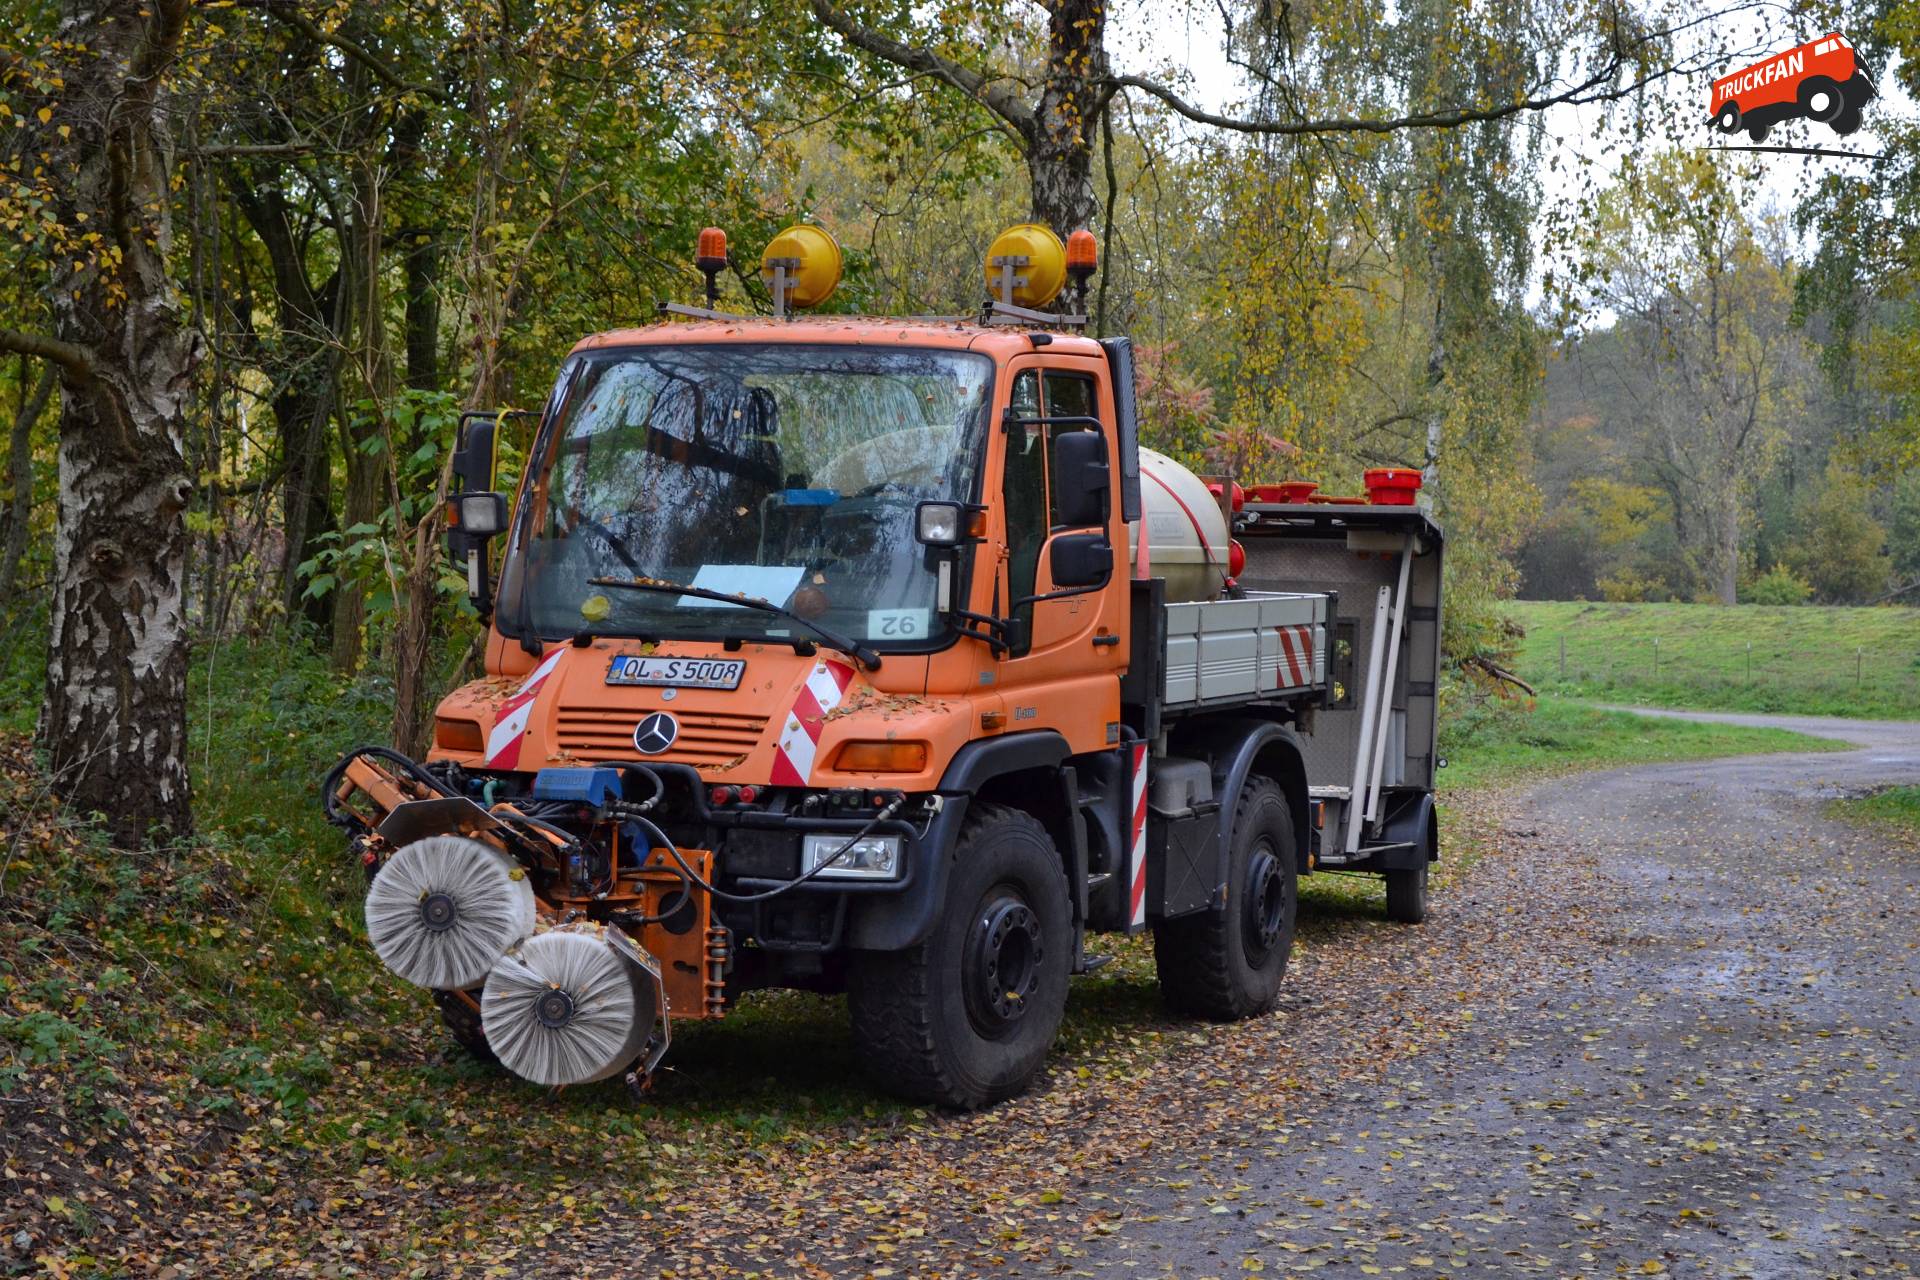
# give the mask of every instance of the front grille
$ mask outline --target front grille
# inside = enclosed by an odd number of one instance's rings
[[[731,764],[757,745],[765,732],[768,717],[718,712],[683,712],[668,708],[679,723],[678,737],[671,748],[648,759],[688,764],[698,768]],[[557,745],[561,750],[581,758],[634,758],[633,732],[640,719],[649,712],[561,706],[557,718]]]

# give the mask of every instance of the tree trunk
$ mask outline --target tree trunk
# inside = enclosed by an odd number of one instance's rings
[[[355,358],[359,388],[371,407],[368,415],[349,414],[342,423],[341,440],[346,479],[343,530],[377,523],[380,513],[379,492],[382,473],[399,465],[386,419],[394,391],[392,361],[387,345],[381,284],[383,194],[374,166],[363,157],[354,170],[354,214],[349,220],[342,243],[348,255],[344,277],[355,302],[350,309],[358,318]],[[332,600],[332,664],[342,673],[352,673],[360,661],[367,601],[362,589],[343,580],[337,583]],[[368,447],[385,437],[385,451],[371,454]]]
[[[1064,238],[1074,230],[1091,227],[1097,206],[1092,180],[1093,134],[1104,106],[1101,87],[1108,70],[1104,42],[1107,0],[1048,0],[1049,21],[1047,76],[1036,108],[1027,148],[1034,220],[1051,227]]]
[[[440,310],[438,290],[439,246],[434,237],[426,232],[406,233],[408,241],[405,256],[405,321],[407,360],[407,385],[413,390],[430,392],[440,390],[439,349]]]
[[[9,482],[11,489],[5,547],[0,554],[0,610],[10,607],[13,601],[19,565],[23,557],[30,528],[34,483],[31,433],[46,406],[58,377],[57,367],[49,362],[43,368],[40,376],[14,422],[10,442]]]
[[[185,708],[188,651],[183,602],[187,505],[194,491],[182,452],[184,411],[201,351],[197,333],[185,323],[166,268],[171,239],[171,155],[164,81],[188,16],[188,0],[67,0],[60,29],[70,55],[60,99],[44,132],[53,167],[63,176],[61,222],[97,228],[107,243],[86,261],[71,253],[53,255],[46,289],[63,358],[53,610],[40,736],[62,797],[75,808],[104,814],[112,837],[129,847],[191,831]]]
[[[1718,517],[1718,563],[1716,567],[1716,594],[1720,603],[1730,605],[1737,603],[1737,578],[1740,559],[1741,504],[1730,492],[1722,501]]]

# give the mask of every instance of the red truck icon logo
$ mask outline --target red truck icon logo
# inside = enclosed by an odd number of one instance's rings
[[[1723,133],[1734,134],[1744,128],[1755,143],[1764,141],[1775,124],[1803,117],[1827,124],[1839,135],[1849,135],[1860,129],[1862,108],[1877,95],[1874,85],[1858,64],[1852,44],[1842,35],[1833,33],[1790,49],[1714,81],[1710,96],[1711,124]]]

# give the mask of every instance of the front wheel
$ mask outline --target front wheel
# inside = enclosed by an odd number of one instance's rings
[[[1846,103],[1841,86],[1828,76],[1812,76],[1801,82],[1797,90],[1797,103],[1802,112],[1810,119],[1823,123],[1831,122],[1844,108]]]
[[[1736,103],[1729,102],[1720,109],[1715,118],[1714,125],[1721,133],[1730,135],[1738,131],[1741,125],[1741,111]]]
[[[1281,789],[1268,778],[1249,778],[1233,814],[1227,899],[1223,907],[1160,923],[1154,927],[1155,962],[1164,1000],[1174,1011],[1224,1022],[1244,1018],[1266,1010],[1276,997],[1293,945],[1297,906],[1297,853],[1290,811]]]
[[[1045,829],[1030,815],[1002,806],[983,803],[972,808],[953,854],[945,910],[925,941],[902,952],[861,952],[850,973],[849,1004],[856,1047],[871,1076],[888,1091],[958,1109],[973,1109],[1020,1094],[1037,1078],[1064,1015],[1072,948],[1070,907],[1060,857]]]
[[[480,989],[476,988],[470,992],[436,990],[431,993],[444,1023],[455,1042],[473,1058],[486,1064],[497,1064],[498,1060],[486,1037],[478,1004]]]

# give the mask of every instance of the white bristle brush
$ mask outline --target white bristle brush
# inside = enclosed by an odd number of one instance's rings
[[[487,979],[480,1005],[486,1038],[502,1065],[525,1079],[547,1087],[604,1080],[624,1070],[640,1056],[655,1018],[653,989],[647,974],[610,946],[599,926],[582,922],[537,934],[498,959]]]
[[[385,863],[374,880],[365,903],[366,927],[376,952],[389,969],[407,981],[436,990],[467,989],[484,981],[496,958],[533,932],[536,915],[534,891],[522,867],[501,850],[462,836],[441,835],[409,843]]]

